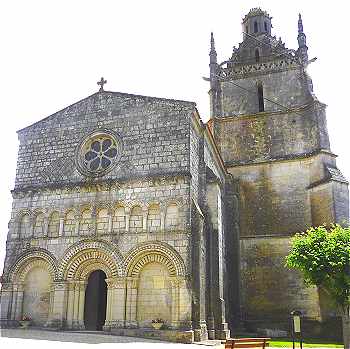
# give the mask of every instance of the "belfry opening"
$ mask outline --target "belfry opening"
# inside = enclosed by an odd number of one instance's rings
[[[106,317],[106,313],[107,293],[106,274],[100,270],[96,270],[90,274],[87,285],[85,293],[84,319],[85,329],[88,330],[96,330],[101,331],[105,323]]]

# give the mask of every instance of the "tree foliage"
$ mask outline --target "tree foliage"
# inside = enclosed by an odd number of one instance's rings
[[[324,226],[312,228],[303,233],[296,234],[292,239],[292,249],[290,253],[286,258],[286,266],[290,268],[300,270],[307,285],[315,285],[323,289],[330,297],[341,309],[343,313],[349,315],[350,301],[350,227],[343,228],[339,225],[333,225],[328,229]]]

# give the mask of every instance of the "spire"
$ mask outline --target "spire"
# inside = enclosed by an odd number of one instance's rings
[[[303,25],[301,15],[299,12],[298,28],[298,33],[303,33]]]
[[[210,99],[210,112],[211,118],[220,114],[220,101],[219,103],[220,97],[220,84],[218,81],[218,71],[217,54],[215,48],[215,44],[213,32],[211,32],[211,37],[210,52],[209,54],[210,58],[210,62],[209,66],[210,70],[210,89],[209,93]]]
[[[299,48],[306,47],[306,36],[303,31],[303,25],[301,15],[299,12],[298,29],[298,40]]]
[[[209,57],[210,55],[210,63],[215,63],[216,65],[217,61],[217,54],[215,48],[215,44],[213,32],[211,32],[211,47]]]
[[[299,47],[298,52],[302,62],[305,64],[308,62],[308,48],[306,44],[306,36],[303,30],[303,24],[300,12],[299,14],[298,25],[298,38],[297,36],[298,41],[298,45]]]

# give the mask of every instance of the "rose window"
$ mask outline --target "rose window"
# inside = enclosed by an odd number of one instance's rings
[[[98,131],[89,136],[82,142],[78,148],[78,169],[85,174],[93,175],[95,176],[102,175],[113,168],[119,158],[120,154],[121,143],[117,135],[116,135],[110,131],[103,131],[105,132]]]
[[[84,158],[87,164],[87,167],[92,171],[98,171],[107,169],[112,163],[114,158],[118,155],[118,151],[116,146],[113,141],[109,138],[100,138],[102,139],[97,139],[92,142],[89,148],[84,155]]]

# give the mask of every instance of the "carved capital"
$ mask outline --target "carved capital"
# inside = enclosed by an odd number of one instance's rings
[[[66,289],[68,284],[67,282],[57,281],[53,283],[53,289],[56,291],[62,291]]]
[[[9,292],[13,290],[13,285],[10,283],[2,283],[1,290],[1,292]]]
[[[126,279],[124,278],[110,278],[105,280],[109,289],[124,289],[126,286]]]
[[[128,277],[126,279],[127,284],[127,288],[132,288],[136,289],[138,287],[138,283],[139,279],[138,278]]]
[[[73,291],[74,290],[76,285],[74,281],[71,281],[67,283],[67,288],[69,291]]]
[[[86,289],[87,283],[86,281],[79,280],[75,282],[75,289],[79,291],[82,291]]]
[[[13,291],[18,292],[24,291],[24,284],[22,283],[14,283],[13,286]]]
[[[177,277],[171,277],[170,280],[169,279],[172,288],[180,288],[185,287],[186,283],[185,282],[185,278],[183,277],[179,277],[175,276]]]

